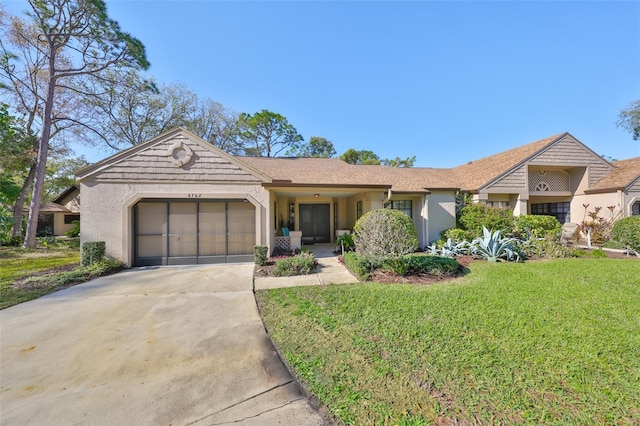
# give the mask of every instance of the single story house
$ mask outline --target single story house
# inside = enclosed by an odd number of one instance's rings
[[[441,231],[455,226],[456,198],[461,193],[473,194],[474,199],[513,209],[514,214],[553,214],[565,221],[581,215],[576,208],[594,197],[606,204],[631,211],[640,200],[640,158],[614,163],[608,163],[570,135],[566,133],[451,169],[423,168],[395,168],[384,166],[352,165],[335,158],[276,158],[232,156],[185,130],[178,128],[82,169],[78,175],[83,202],[81,241],[106,241],[107,253],[129,265],[160,265],[251,261],[253,245],[276,246],[276,237],[284,227],[301,231],[303,244],[333,242],[341,230],[352,229],[357,219],[368,211],[385,207],[402,210],[414,220],[422,247],[438,238]],[[568,210],[568,214],[558,214],[557,209]]]
[[[42,236],[61,236],[75,227],[72,222],[80,219],[80,190],[78,186],[72,185],[52,201],[41,204],[38,217],[37,235]],[[28,208],[25,207],[24,212],[28,214]]]

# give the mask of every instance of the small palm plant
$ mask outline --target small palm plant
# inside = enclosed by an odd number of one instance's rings
[[[489,230],[485,227],[483,227],[483,237],[480,237],[473,240],[471,244],[471,250],[472,254],[479,256],[490,262],[496,262],[501,259],[504,259],[508,261],[520,261],[521,259],[520,255],[514,244],[518,240],[515,238],[502,237],[502,232],[498,230],[494,232]]]

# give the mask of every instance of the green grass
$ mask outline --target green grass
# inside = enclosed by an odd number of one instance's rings
[[[74,284],[81,283],[121,268],[120,263],[108,262],[99,263],[86,267],[79,267],[80,255],[78,249],[64,249],[66,248],[27,250],[16,248],[0,247],[0,310],[26,301],[34,299]]]
[[[462,422],[488,424],[640,424],[640,261],[609,259],[564,259],[521,264],[507,263],[472,263],[470,274],[454,282],[428,286],[366,284],[278,289],[258,293],[257,298],[267,327],[274,341],[298,376],[335,417],[348,424],[398,424],[413,425]]]

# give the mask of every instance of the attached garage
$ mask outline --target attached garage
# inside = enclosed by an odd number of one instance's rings
[[[253,261],[252,249],[255,244],[255,207],[246,200],[143,200],[134,205],[134,266],[201,264]]]
[[[267,221],[269,217],[270,195],[262,184],[272,180],[239,159],[231,156],[183,129],[176,129],[117,154],[78,172],[82,197],[81,241],[105,241],[107,254],[130,266],[179,265],[243,262],[253,262],[253,245],[267,244]]]

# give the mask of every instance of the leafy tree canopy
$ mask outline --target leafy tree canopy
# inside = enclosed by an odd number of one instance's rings
[[[360,151],[350,148],[339,157],[342,160],[350,164],[373,165],[380,165],[380,160],[378,155],[371,151],[367,150],[360,150]]]
[[[245,147],[244,150],[246,155],[253,156],[275,157],[284,152],[289,151],[297,151],[303,141],[303,137],[298,133],[295,127],[288,122],[287,118],[279,114],[265,109],[252,115],[244,113],[240,114],[238,121],[239,137]]]
[[[335,156],[336,152],[332,142],[322,137],[312,136],[306,144],[301,145],[297,150],[287,152],[287,155],[296,157],[315,158],[331,158]]]
[[[640,140],[640,100],[634,100],[628,107],[624,109],[619,113],[618,120],[616,123],[618,127],[620,127],[632,134],[634,140]]]

